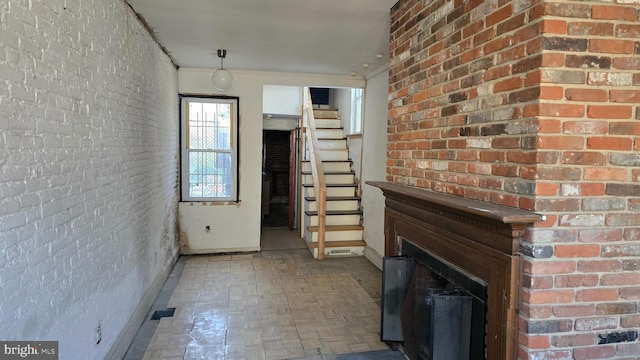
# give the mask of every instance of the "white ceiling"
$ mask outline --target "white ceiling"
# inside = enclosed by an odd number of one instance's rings
[[[216,49],[227,49],[225,68],[267,71],[294,72],[344,75],[353,72],[363,75],[388,63],[390,9],[398,0],[127,0],[134,10],[144,18],[180,67],[219,68],[220,61],[216,54]],[[378,53],[385,55],[382,59],[375,58]],[[370,68],[364,68],[362,63],[370,63]]]

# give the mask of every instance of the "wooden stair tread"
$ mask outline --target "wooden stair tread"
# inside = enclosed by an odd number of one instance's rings
[[[326,247],[324,248],[341,247],[362,246],[366,246],[366,243],[362,240],[352,240],[348,241],[325,241],[324,246]],[[318,243],[316,242],[305,241],[306,244],[308,248],[314,249],[318,248]]]
[[[364,230],[364,229],[362,225],[327,225],[329,226],[325,226],[325,232],[336,231],[343,231]],[[318,230],[318,226],[307,226],[307,230],[311,232],[317,232]]]
[[[360,215],[362,214],[362,210],[333,210],[329,211],[325,211],[326,216],[339,215]],[[309,216],[317,216],[318,212],[316,211],[305,211],[305,214]]]
[[[327,188],[332,187],[356,187],[359,185],[355,184],[326,184],[326,186]],[[304,184],[301,186],[306,187],[312,187],[315,185],[313,184]]]
[[[327,175],[348,175],[355,174],[354,172],[350,171],[325,171],[324,174]],[[310,175],[313,173],[310,171],[302,171],[301,174],[306,175]]]
[[[340,196],[338,197],[328,197],[324,200],[329,201],[343,201],[356,200],[360,200],[360,198],[356,196]],[[316,198],[311,196],[307,196],[309,197],[305,197],[305,200],[310,201],[316,201]]]
[[[327,163],[342,162],[352,162],[352,160],[322,160],[323,163]],[[310,160],[303,160],[300,162],[306,163],[310,162]]]

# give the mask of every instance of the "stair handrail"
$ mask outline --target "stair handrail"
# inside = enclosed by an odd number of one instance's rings
[[[327,192],[323,166],[320,153],[316,129],[316,125],[309,88],[306,88],[307,96],[306,106],[307,124],[307,128],[304,133],[307,139],[309,155],[310,167],[311,167],[318,218],[318,255],[317,259],[321,260],[324,258],[325,240],[326,214],[326,194]]]

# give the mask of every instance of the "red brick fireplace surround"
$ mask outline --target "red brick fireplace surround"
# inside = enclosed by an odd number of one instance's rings
[[[581,1],[499,0],[425,0],[401,0],[391,9],[391,30],[388,129],[387,181],[393,183],[534,212],[544,216],[544,220],[526,228],[514,254],[520,263],[517,275],[519,297],[514,359],[638,359],[640,350],[637,332],[640,326],[640,129],[640,0]]]

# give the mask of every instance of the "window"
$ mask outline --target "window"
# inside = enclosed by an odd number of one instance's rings
[[[358,134],[362,132],[362,115],[363,93],[363,89],[353,88],[355,89],[351,89],[351,109],[350,134]]]
[[[182,201],[237,201],[237,140],[238,118],[238,98],[207,98],[183,97],[181,103],[182,157]]]

